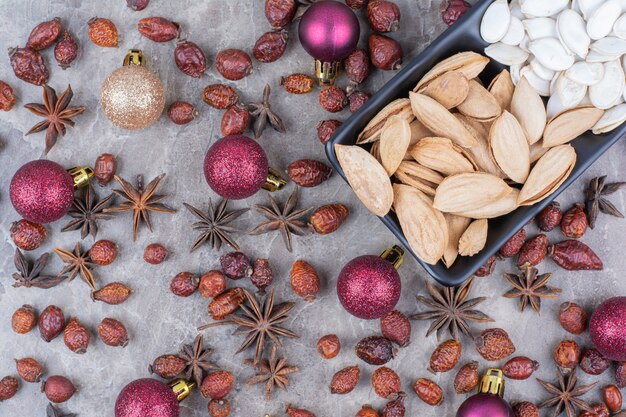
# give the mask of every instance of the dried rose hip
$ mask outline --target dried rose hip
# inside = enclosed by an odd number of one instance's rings
[[[220,370],[208,374],[203,380],[200,389],[202,396],[208,398],[219,400],[227,396],[234,386],[234,376],[229,372],[224,370]]]
[[[413,388],[418,397],[425,403],[431,406],[436,406],[440,405],[443,401],[443,391],[439,385],[432,381],[428,379],[424,378],[420,378],[414,383]]]
[[[359,410],[355,416],[356,417],[380,417],[379,413],[375,410],[369,405],[363,405],[361,409]]]
[[[336,203],[338,204],[331,204],[320,207],[313,212],[310,219],[310,224],[317,234],[325,235],[332,233],[341,227],[349,215],[349,210],[345,205]]]
[[[572,302],[566,302],[560,305],[559,319],[561,326],[567,331],[575,335],[580,335],[586,330],[587,324],[587,314],[583,308],[577,304]]]
[[[331,359],[337,356],[341,349],[341,344],[339,338],[333,334],[329,334],[331,335],[326,335],[319,339],[317,343],[317,349],[320,355],[325,359]]]
[[[155,42],[167,42],[176,38],[179,33],[179,25],[176,23],[161,17],[149,17],[139,20],[138,25],[138,30],[141,35]]]
[[[10,236],[16,246],[23,250],[30,251],[38,248],[44,241],[47,235],[47,231],[43,225],[22,219],[16,222],[13,222],[10,227]]]
[[[506,362],[502,369],[504,376],[510,379],[517,380],[524,380],[529,378],[539,367],[539,363],[528,358],[520,356],[513,358]]]
[[[28,48],[10,48],[9,51],[10,62],[13,70],[17,78],[29,83],[40,86],[46,83],[49,76],[49,72],[43,59],[39,52]]]
[[[119,38],[117,29],[114,23],[110,19],[94,17],[88,23],[88,34],[93,43],[102,47],[117,47]]]
[[[117,161],[115,156],[111,154],[106,153],[97,157],[94,167],[94,178],[98,180],[101,186],[105,185],[112,181],[116,173],[117,167]]]
[[[101,301],[107,304],[112,305],[116,305],[120,304],[124,302],[129,298],[133,291],[129,287],[122,283],[118,282],[113,282],[92,293],[91,296],[94,301]]]
[[[588,222],[584,207],[584,204],[576,204],[575,206],[564,214],[560,224],[561,230],[564,236],[573,239],[578,239],[584,235],[588,227]]]
[[[368,2],[370,0],[345,0],[346,3],[350,8],[355,9],[360,9],[364,7]]]
[[[220,261],[221,269],[228,278],[235,280],[251,276],[253,269],[249,258],[243,252],[232,252],[220,257]]]
[[[264,293],[267,287],[272,284],[274,276],[273,272],[268,259],[256,259],[253,266],[253,272],[250,278],[253,285],[259,289],[259,292]]]
[[[618,387],[614,385],[608,385],[602,388],[603,398],[604,402],[608,408],[612,413],[616,413],[622,409],[622,404],[623,402],[622,395]]]
[[[184,40],[178,41],[174,52],[175,62],[178,68],[185,74],[195,78],[201,77],[205,72],[207,65],[206,57],[198,45],[190,41]]]
[[[29,305],[23,305],[14,312],[12,316],[12,328],[15,333],[20,334],[25,334],[31,331],[37,324],[37,318],[36,313],[33,307]]]
[[[31,32],[27,42],[26,47],[38,51],[45,49],[52,45],[57,40],[61,33],[61,20],[58,16],[52,20],[43,22],[37,25]]]
[[[391,341],[385,337],[379,336],[371,336],[363,339],[355,346],[355,350],[357,357],[369,364],[374,365],[383,365],[385,364],[395,357],[396,350],[394,349]]]
[[[68,323],[64,330],[64,343],[71,351],[78,354],[82,354],[86,353],[90,340],[90,332],[73,316]]]
[[[15,360],[16,364],[16,369],[19,376],[27,382],[31,383],[35,383],[39,382],[41,377],[43,374],[43,368],[41,364],[36,360],[32,358],[22,358],[24,359]]]
[[[248,129],[250,121],[250,113],[248,107],[242,104],[238,103],[230,107],[224,114],[221,121],[221,131],[224,136],[235,135],[239,135],[244,133]]]
[[[478,368],[478,362],[473,361],[466,364],[460,368],[455,377],[454,382],[454,389],[457,394],[463,394],[468,393],[474,390],[477,386],[479,381]]]
[[[98,265],[104,266],[113,263],[117,257],[118,253],[117,245],[113,242],[108,240],[100,240],[95,242],[89,250],[89,256],[92,262]]]
[[[447,372],[453,369],[458,363],[461,357],[462,349],[461,343],[456,340],[452,339],[439,344],[433,352],[430,359],[430,363],[428,369],[431,373]]]
[[[440,6],[440,10],[444,23],[449,26],[456,22],[460,18],[471,8],[470,4],[463,0],[444,0]]]
[[[332,136],[338,128],[342,125],[341,121],[330,119],[331,120],[326,120],[319,122],[316,128],[317,130],[318,137],[321,143],[325,145],[330,140]]]
[[[231,107],[239,101],[238,93],[230,86],[223,84],[212,84],[204,88],[203,95],[203,100],[210,106],[222,110]]]
[[[297,4],[296,0],[265,0],[265,15],[269,23],[275,28],[282,28],[289,24],[294,18],[297,8]]]
[[[618,362],[615,371],[615,378],[616,384],[619,388],[623,388],[626,387],[626,362]]]
[[[603,264],[599,257],[585,244],[576,240],[566,240],[551,246],[548,251],[548,254],[553,261],[562,268],[568,270],[603,270]]]
[[[49,342],[61,334],[65,326],[65,318],[63,312],[58,306],[50,305],[44,309],[39,318],[38,325],[41,337],[44,341]]]
[[[243,79],[251,73],[253,68],[252,61],[247,53],[238,49],[227,49],[221,51],[216,55],[215,64],[218,71],[223,77],[229,80],[235,81]]]
[[[343,62],[345,74],[351,82],[358,85],[364,82],[370,73],[370,59],[366,49],[358,48],[353,51]]]
[[[308,302],[312,302],[315,298],[316,294],[320,291],[321,286],[319,277],[314,267],[313,267],[308,263],[302,260],[297,260],[292,266],[290,277],[291,286],[295,294],[303,298]]]
[[[144,255],[143,257],[145,261],[151,264],[159,264],[163,262],[166,258],[169,252],[165,247],[160,244],[156,243],[152,243],[147,246],[144,250]]]
[[[129,340],[127,331],[124,325],[117,320],[110,318],[104,318],[99,325],[97,329],[99,337],[106,345],[116,347],[120,346],[123,347],[127,346]]]
[[[495,268],[496,262],[497,259],[495,255],[491,257],[490,257],[485,264],[478,269],[474,274],[477,277],[486,277],[492,274]]]
[[[512,257],[518,254],[526,240],[526,233],[525,229],[521,229],[506,242],[499,250],[499,254],[504,257]]]
[[[233,288],[223,292],[215,297],[208,305],[208,312],[214,320],[221,320],[235,311],[245,300],[245,292],[240,288]]]
[[[570,370],[575,368],[578,364],[581,356],[581,352],[579,346],[575,341],[569,340],[563,340],[554,348],[553,353],[553,358],[556,364],[561,368],[565,370]]]
[[[315,85],[315,80],[311,77],[305,74],[298,73],[296,74],[292,74],[285,77],[281,77],[280,83],[288,93],[295,94],[305,94],[310,93],[313,89]]]
[[[475,343],[477,351],[485,360],[492,361],[499,361],[513,354],[516,349],[505,330],[498,328],[485,329],[475,340]]]
[[[395,399],[401,388],[401,381],[396,372],[387,367],[380,367],[373,372],[372,377],[372,386],[377,395],[386,399]]]
[[[513,407],[514,417],[540,417],[540,415],[538,407],[532,403],[527,401],[516,403]]]
[[[403,58],[403,51],[401,45],[395,40],[384,35],[376,34],[371,34],[368,39],[368,45],[370,53],[370,60],[375,67],[382,70],[396,70],[400,68]]]
[[[397,310],[394,310],[381,317],[380,324],[381,332],[383,336],[402,347],[406,347],[410,344],[411,328],[410,322],[406,316]]]
[[[5,81],[0,81],[0,110],[8,112],[13,108],[16,102],[16,98],[14,94],[13,90]]]
[[[335,373],[331,381],[330,386],[330,390],[332,394],[338,394],[342,395],[351,392],[358,384],[360,377],[360,370],[358,366],[351,366],[343,369]]]
[[[386,0],[370,0],[367,7],[367,16],[369,24],[374,31],[382,33],[395,31],[399,29],[401,16],[399,8],[394,2]]]
[[[332,86],[327,88],[320,91],[319,96],[319,102],[322,108],[329,112],[333,113],[340,112],[347,104],[347,97],[345,92],[340,88],[336,86]]]
[[[406,396],[405,392],[399,392],[397,398],[388,402],[385,406],[381,415],[381,417],[404,417],[406,412],[405,404],[404,404]]]
[[[199,285],[198,289],[201,295],[206,298],[212,298],[217,296],[223,292],[226,288],[226,280],[224,274],[216,270],[212,270],[201,276]]]
[[[289,416],[290,417],[316,417],[314,414],[306,410],[302,409],[295,408],[290,404],[288,404],[286,408],[286,412]]]
[[[302,159],[293,162],[287,166],[287,173],[291,180],[301,187],[314,187],[319,185],[328,179],[331,175],[333,171],[331,167],[317,160],[306,159]]]
[[[536,266],[544,260],[547,254],[550,243],[548,237],[544,234],[539,234],[525,242],[520,251],[517,263],[518,267]]]
[[[70,67],[70,65],[76,58],[78,54],[78,44],[72,35],[66,30],[63,34],[61,38],[55,46],[54,51],[54,56],[56,60],[60,67],[64,70]]]
[[[197,117],[198,113],[197,109],[190,103],[183,101],[174,101],[168,108],[168,116],[172,122],[179,125],[183,125],[191,122]]]
[[[178,356],[174,355],[162,355],[155,359],[151,365],[149,365],[149,372],[157,375],[165,379],[172,379],[183,373],[187,366],[186,361]]]
[[[253,49],[253,56],[259,61],[265,63],[275,62],[282,57],[286,49],[288,41],[288,32],[284,29],[279,31],[272,31],[264,33],[256,42]]]
[[[230,402],[226,399],[222,399],[218,400],[211,400],[208,404],[208,410],[211,417],[228,417],[230,413],[231,409]]]
[[[58,375],[50,376],[50,377],[42,383],[41,391],[44,392],[49,401],[55,403],[61,403],[70,399],[76,391],[76,389],[72,382],[66,377]]]
[[[188,297],[192,295],[197,289],[199,285],[199,281],[198,276],[190,272],[182,272],[174,276],[170,284],[170,291],[174,294],[180,297]]]
[[[561,208],[559,203],[554,201],[547,206],[537,215],[536,220],[539,229],[545,232],[549,232],[553,230],[560,225],[563,215]]]
[[[355,113],[370,99],[371,95],[368,93],[361,91],[354,91],[348,96],[349,106],[351,113]]]
[[[127,0],[127,6],[133,10],[136,11],[140,11],[145,9],[149,4],[149,0]]]
[[[19,388],[19,384],[18,379],[12,376],[4,376],[0,381],[0,402],[7,400],[13,397],[17,392]]]
[[[591,411],[584,411],[579,414],[579,417],[607,417],[611,416],[607,408],[604,404],[598,403],[600,404],[595,404],[591,406]]]
[[[586,373],[590,375],[599,375],[605,372],[611,365],[611,361],[604,357],[595,347],[590,349],[586,349],[580,357],[580,368]]]

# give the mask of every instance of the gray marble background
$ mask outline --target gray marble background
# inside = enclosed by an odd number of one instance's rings
[[[98,154],[109,152],[118,155],[120,175],[128,179],[142,173],[148,180],[163,172],[168,173],[162,188],[171,195],[168,202],[179,210],[174,216],[154,215],[154,234],[142,228],[138,241],[131,241],[131,217],[125,214],[103,224],[98,237],[115,240],[122,250],[116,263],[95,271],[98,284],[121,280],[135,289],[133,297],[120,307],[90,302],[88,288],[79,280],[48,290],[11,288],[14,247],[9,236],[9,224],[18,219],[8,199],[9,180],[20,165],[42,155],[44,133],[24,138],[24,133],[39,120],[22,107],[25,103],[41,101],[41,89],[15,79],[6,55],[0,60],[0,78],[13,85],[19,100],[13,112],[0,114],[0,337],[0,375],[15,374],[13,358],[32,356],[44,363],[48,374],[65,374],[79,386],[79,392],[61,408],[89,417],[112,416],[116,394],[130,380],[148,376],[147,365],[160,354],[176,352],[181,343],[190,343],[196,335],[196,327],[208,321],[207,301],[198,294],[183,300],[168,291],[169,279],[182,270],[201,273],[218,266],[218,254],[204,247],[190,255],[192,217],[182,206],[183,201],[204,208],[212,194],[202,176],[202,160],[207,147],[218,138],[221,112],[207,107],[200,98],[204,85],[223,81],[212,66],[200,80],[185,76],[173,65],[173,43],[157,44],[139,36],[135,25],[140,18],[159,14],[180,23],[186,36],[200,45],[212,61],[218,50],[230,47],[250,50],[257,37],[268,29],[261,0],[154,0],[144,12],[133,12],[120,0],[30,0],[21,2],[2,0],[0,4],[0,43],[3,49],[24,43],[33,25],[58,15],[81,43],[80,57],[67,72],[56,67],[50,50],[43,52],[51,70],[50,85],[61,91],[70,82],[75,92],[75,104],[85,104],[88,110],[76,119],[77,124],[47,157],[65,166],[92,164]],[[292,262],[303,258],[319,269],[324,287],[316,301],[310,304],[299,301],[286,325],[301,334],[301,339],[287,341],[285,353],[302,371],[292,377],[289,392],[278,392],[272,402],[265,402],[261,385],[247,389],[242,382],[253,373],[242,361],[253,352],[234,356],[241,337],[231,337],[229,327],[205,331],[215,362],[235,374],[237,382],[231,396],[234,416],[282,416],[287,402],[308,408],[319,416],[353,416],[362,404],[385,405],[372,390],[369,382],[373,367],[357,360],[352,348],[359,339],[378,332],[378,321],[361,321],[342,311],[334,291],[335,278],[345,262],[361,254],[376,254],[395,241],[391,233],[361,206],[346,184],[337,175],[319,187],[302,191],[302,205],[316,206],[332,202],[346,203],[352,211],[349,221],[334,235],[296,238],[293,253],[286,252],[279,234],[238,237],[243,250],[252,257],[268,257],[276,274],[275,286],[279,300],[295,300],[287,280]],[[542,362],[536,376],[554,381],[556,369],[549,356],[553,346],[567,334],[558,326],[557,313],[560,302],[573,299],[591,310],[607,297],[626,293],[624,245],[626,221],[601,216],[596,229],[583,238],[604,259],[605,271],[566,273],[547,260],[540,270],[554,273],[552,284],[564,289],[560,299],[546,301],[540,318],[530,311],[520,314],[514,301],[500,297],[508,288],[501,273],[514,267],[501,262],[492,277],[478,280],[472,293],[489,297],[481,309],[496,319],[495,325],[508,330],[520,353]],[[260,141],[269,154],[272,166],[282,170],[296,158],[326,158],[315,132],[316,122],[329,117],[317,104],[317,94],[290,96],[278,86],[280,75],[311,70],[311,59],[299,46],[294,25],[286,56],[273,64],[256,64],[253,75],[234,84],[246,101],[259,99],[266,82],[274,88],[272,103],[289,129],[285,136],[268,130]],[[142,48],[153,70],[157,72],[167,88],[167,103],[180,99],[194,102],[201,112],[197,120],[186,126],[174,126],[165,116],[145,132],[121,132],[104,117],[98,103],[100,85],[108,74],[120,65],[127,48]],[[60,338],[45,344],[35,330],[25,335],[14,335],[9,324],[12,312],[26,302],[41,310],[53,303],[94,330],[103,317],[110,316],[126,323],[132,340],[126,349],[107,347],[94,336],[87,355],[71,354]],[[444,388],[447,400],[436,410],[422,404],[410,388],[417,378],[427,376],[426,361],[438,340],[424,338],[428,323],[413,322],[412,342],[388,365],[400,374],[407,397],[408,416],[452,416],[464,398],[453,393],[451,373],[433,377]],[[438,12],[439,0],[397,0],[403,14],[401,30],[392,35],[401,42],[409,57],[418,53],[444,30]],[[626,143],[619,142],[559,199],[565,207],[581,199],[587,179],[607,173],[611,180],[624,180]],[[34,384],[24,384],[16,397],[0,405],[0,416],[44,416],[46,400]],[[425,272],[410,258],[400,269],[404,288],[398,308],[408,314],[418,311],[414,296],[424,292]],[[122,34],[118,49],[102,49],[91,44],[86,35],[86,22],[94,15],[113,19]],[[361,382],[356,390],[343,397],[331,396],[327,387],[334,372],[357,362],[362,368]],[[79,232],[59,233],[67,218],[48,226],[49,238],[31,257],[58,247],[71,248],[80,237]],[[511,400],[541,401],[547,397],[535,380],[509,383],[506,396]],[[324,361],[316,354],[315,341],[326,333],[338,333],[345,348],[335,360]],[[156,267],[141,260],[144,246],[159,241],[173,252],[168,261]],[[207,401],[196,393],[182,404],[182,417],[207,416]],[[394,73],[374,72],[364,88],[375,93]],[[262,218],[252,210],[237,222],[242,229],[252,228]],[[231,205],[238,208],[266,202],[265,192]],[[479,359],[469,339],[465,337],[463,361]],[[600,377],[580,376],[584,384],[595,380],[604,385],[612,380],[611,371]],[[625,193],[611,198],[618,207],[626,208]],[[600,400],[599,388],[585,396],[592,403]],[[290,185],[276,197],[284,202],[294,186]],[[55,272],[62,267],[56,256],[47,270]],[[575,338],[584,346],[591,345],[587,336]],[[96,187],[101,197],[110,190]],[[531,235],[538,233],[534,226],[528,228]],[[93,241],[88,237],[83,244],[88,247]],[[481,372],[489,365],[481,360]],[[473,326],[476,332],[488,326]],[[348,118],[348,110],[337,117]]]

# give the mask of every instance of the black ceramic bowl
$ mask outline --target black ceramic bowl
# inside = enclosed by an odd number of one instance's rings
[[[334,144],[354,145],[358,135],[371,119],[386,105],[397,98],[406,97],[425,73],[442,60],[462,51],[474,51],[484,55],[484,48],[489,45],[483,41],[479,33],[480,22],[485,11],[493,0],[481,0],[461,19],[447,30],[419,55],[405,64],[404,68],[380,90],[356,113],[340,127],[326,146],[326,152],[330,161],[339,174],[345,179],[345,176],[338,162],[333,148]],[[489,236],[485,249],[473,257],[459,257],[451,268],[447,269],[441,262],[433,266],[424,263],[411,251],[398,222],[397,218],[393,212],[380,219],[430,274],[440,283],[447,286],[455,286],[464,282],[493,255],[497,252],[502,245],[534,217],[559,194],[569,186],[595,161],[626,133],[626,123],[614,131],[604,135],[597,136],[588,131],[571,143],[577,150],[578,159],[572,174],[554,194],[540,203],[533,206],[521,208],[506,216],[489,221]],[[486,85],[505,67],[492,61],[481,75]]]

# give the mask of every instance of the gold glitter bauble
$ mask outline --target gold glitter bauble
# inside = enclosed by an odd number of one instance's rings
[[[162,114],[165,104],[165,94],[163,85],[158,77],[145,67],[137,65],[128,65],[117,69],[108,76],[101,89],[101,104],[105,114],[114,124],[124,129],[135,130],[145,129],[154,123]]]

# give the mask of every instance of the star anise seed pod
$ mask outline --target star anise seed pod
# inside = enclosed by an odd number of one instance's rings
[[[594,229],[599,212],[601,212],[619,218],[624,218],[624,216],[617,208],[614,204],[604,197],[608,196],[625,187],[626,187],[626,182],[619,182],[606,184],[606,176],[602,176],[591,180],[585,192],[585,204],[590,228]]]
[[[503,295],[505,298],[520,298],[520,310],[523,312],[529,303],[534,311],[540,314],[541,302],[541,298],[557,298],[561,292],[561,289],[546,285],[553,275],[550,273],[539,275],[537,268],[532,267],[528,267],[522,269],[520,274],[513,274],[505,273],[504,275],[513,288]]]
[[[111,203],[115,195],[112,194],[100,201],[91,185],[88,185],[82,195],[74,198],[72,207],[67,214],[74,219],[62,228],[62,232],[77,230],[81,229],[81,240],[90,234],[95,240],[98,232],[98,221],[111,219],[112,215],[104,213],[104,209],[108,207]]]
[[[252,235],[257,235],[273,231],[280,230],[284,242],[289,252],[292,252],[292,234],[302,236],[309,233],[308,222],[301,219],[309,214],[314,208],[310,208],[295,210],[298,203],[299,191],[296,187],[293,192],[287,200],[282,209],[280,207],[272,195],[268,196],[270,201],[271,207],[255,204],[253,207],[268,219],[249,232]]]
[[[78,274],[84,282],[88,284],[92,291],[96,291],[97,290],[91,270],[93,270],[97,265],[91,261],[88,251],[83,251],[80,242],[77,242],[72,252],[59,248],[55,248],[54,251],[66,265],[60,273],[59,275],[64,275],[68,274],[68,281],[72,281]]]
[[[168,196],[155,194],[156,191],[165,174],[161,174],[150,182],[144,189],[143,184],[143,177],[139,174],[136,179],[136,187],[131,184],[117,175],[114,177],[121,186],[122,190],[115,189],[111,191],[125,200],[116,206],[104,209],[105,213],[127,212],[132,210],[133,214],[133,240],[137,239],[140,226],[142,222],[146,223],[151,233],[152,231],[152,224],[150,218],[150,212],[171,213],[175,213],[175,210],[160,202]]]
[[[298,367],[287,365],[287,358],[278,358],[277,353],[277,347],[273,344],[270,354],[269,359],[264,359],[255,365],[253,360],[249,359],[244,362],[256,368],[256,375],[246,380],[245,385],[249,387],[256,384],[265,383],[265,399],[269,402],[272,398],[272,394],[277,386],[286,392],[289,381],[289,375],[299,371]]]
[[[66,276],[60,274],[57,276],[45,275],[41,275],[41,273],[49,261],[50,255],[49,253],[45,253],[33,262],[28,261],[18,247],[14,256],[14,265],[18,272],[13,273],[12,277],[16,280],[12,287],[24,287],[28,288],[33,287],[45,289],[53,287],[59,284],[65,280]]]
[[[206,213],[186,203],[184,205],[199,221],[192,224],[192,229],[202,231],[191,248],[192,253],[205,242],[208,241],[212,248],[219,251],[224,242],[237,251],[241,250],[237,244],[229,234],[239,232],[239,230],[227,225],[249,210],[248,208],[227,212],[226,210],[229,200],[222,199],[215,208],[211,200],[209,200],[209,207]]]
[[[444,330],[448,330],[452,337],[457,340],[460,340],[460,332],[470,337],[470,332],[469,321],[478,322],[493,322],[493,319],[480,311],[474,309],[477,305],[486,300],[486,297],[480,297],[467,300],[474,279],[470,279],[462,285],[458,287],[446,288],[438,288],[428,280],[426,284],[430,297],[418,296],[416,298],[418,302],[423,304],[432,308],[432,310],[410,316],[411,320],[434,320],[427,332],[427,337],[437,330],[437,337],[442,338]]]
[[[73,97],[73,92],[69,84],[67,88],[57,100],[56,90],[46,84],[43,87],[43,104],[30,103],[23,106],[32,113],[46,119],[32,127],[26,134],[26,135],[47,130],[45,139],[46,145],[44,153],[46,155],[56,143],[59,134],[64,136],[66,132],[66,126],[74,127],[75,123],[73,122],[72,118],[84,112],[85,106],[73,107],[68,107]]]
[[[219,369],[220,368],[209,360],[214,351],[210,348],[204,349],[203,335],[199,334],[194,340],[193,344],[184,344],[179,354],[180,358],[186,361],[185,379],[189,380],[193,379],[198,387],[200,386],[206,372]]]
[[[269,85],[266,85],[264,89],[262,102],[256,103],[251,103],[249,106],[251,110],[250,114],[255,117],[254,128],[255,138],[259,139],[266,127],[268,122],[273,129],[281,133],[285,133],[286,131],[285,127],[280,117],[273,112],[269,99],[271,90]]]
[[[47,406],[46,411],[46,417],[74,417],[77,415],[74,413],[63,413],[51,403],[50,402]]]
[[[561,370],[558,373],[558,386],[539,379],[537,380],[553,397],[545,401],[538,405],[539,408],[554,408],[550,415],[552,417],[557,417],[564,411],[568,417],[576,417],[576,408],[586,411],[592,412],[592,407],[586,402],[578,398],[588,392],[596,386],[598,382],[588,385],[577,387],[577,380],[576,371],[575,369],[566,377]]]

